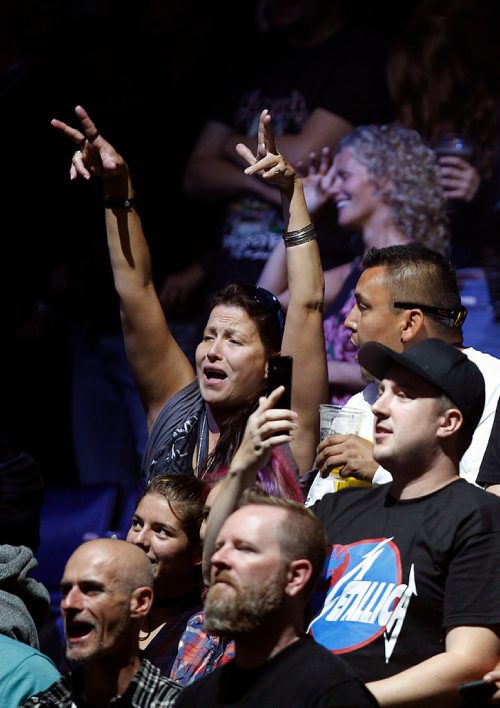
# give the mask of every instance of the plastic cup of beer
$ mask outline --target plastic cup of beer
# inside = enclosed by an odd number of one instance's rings
[[[346,435],[352,434],[357,435],[361,428],[363,417],[367,414],[364,410],[346,405],[328,404],[320,404],[320,441],[331,435],[337,434]],[[340,473],[344,465],[332,468],[328,476],[334,480],[334,491],[349,486],[370,487],[371,484],[353,477],[342,477]]]

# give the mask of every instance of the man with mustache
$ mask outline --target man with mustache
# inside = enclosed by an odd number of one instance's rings
[[[161,704],[165,708],[173,705],[180,688],[176,683],[160,675],[160,670],[139,654],[138,636],[143,619],[149,612],[153,601],[153,576],[149,559],[139,547],[121,540],[104,538],[86,542],[77,548],[67,562],[61,583],[61,607],[66,639],[66,657],[73,671],[43,692],[35,695],[22,705],[31,707],[48,705],[64,707],[96,705],[105,706],[119,698],[118,704],[138,708]]]

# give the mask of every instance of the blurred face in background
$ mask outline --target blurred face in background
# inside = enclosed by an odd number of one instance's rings
[[[348,148],[344,148],[335,156],[333,165],[334,173],[334,178],[328,191],[336,205],[338,213],[338,223],[346,228],[364,230],[374,218],[378,217],[382,210],[386,211],[387,207],[381,195],[372,182],[367,168],[355,159]]]

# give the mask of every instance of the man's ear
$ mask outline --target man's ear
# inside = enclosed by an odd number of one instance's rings
[[[445,410],[441,414],[441,422],[436,433],[438,438],[446,438],[456,433],[463,425],[463,416],[460,410],[455,408],[450,408]]]
[[[312,572],[312,565],[310,561],[306,559],[299,559],[289,563],[287,573],[287,584],[285,590],[286,594],[291,597],[296,596],[304,587],[310,579]]]
[[[152,588],[145,586],[134,589],[130,601],[130,615],[134,618],[144,618],[149,612],[153,602],[153,592]]]
[[[414,343],[418,340],[418,336],[421,332],[424,325],[424,315],[420,309],[416,308],[412,308],[404,311],[404,319],[401,331],[401,344],[407,344]]]

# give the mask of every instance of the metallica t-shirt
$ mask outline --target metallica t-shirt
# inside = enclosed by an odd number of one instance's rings
[[[345,659],[365,681],[381,679],[395,674],[445,650],[445,628],[450,626],[473,625],[487,626],[500,623],[500,499],[460,479],[433,493],[407,501],[397,501],[390,495],[391,483],[368,489],[352,488],[324,496],[312,508],[325,527],[330,547],[322,579],[313,599],[313,618],[308,629],[318,642]]]

